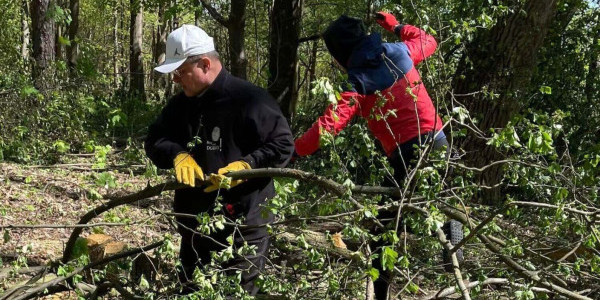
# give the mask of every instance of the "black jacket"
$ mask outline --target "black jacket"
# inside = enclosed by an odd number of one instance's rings
[[[235,77],[223,69],[208,89],[199,96],[188,98],[182,93],[171,98],[157,119],[150,127],[145,144],[145,149],[148,156],[158,167],[166,169],[173,168],[173,160],[178,153],[185,151],[190,153],[202,169],[205,175],[216,172],[221,168],[234,161],[241,160],[247,161],[252,168],[283,167],[287,164],[294,150],[293,137],[289,126],[278,105],[266,91],[244,80]],[[245,224],[252,225],[262,224],[272,221],[273,216],[269,215],[266,219],[262,217],[260,205],[275,195],[272,178],[249,180],[227,191],[220,190],[224,204],[232,204],[235,209],[234,214],[228,217],[246,216]],[[217,192],[203,193],[203,187],[180,189],[175,192],[174,211],[193,214],[209,210],[217,197]],[[264,227],[260,230],[250,230],[243,235],[257,236],[265,234]]]

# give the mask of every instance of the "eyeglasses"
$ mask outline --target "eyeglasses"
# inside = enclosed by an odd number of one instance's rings
[[[181,78],[181,74],[182,75],[179,69],[177,69],[173,71],[174,76],[180,78]]]

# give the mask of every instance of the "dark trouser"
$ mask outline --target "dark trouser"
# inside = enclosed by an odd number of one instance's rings
[[[185,218],[178,218],[179,225],[178,230],[182,237],[179,258],[182,266],[178,270],[178,275],[179,279],[184,286],[184,291],[191,292],[194,287],[190,283],[194,271],[197,266],[200,270],[211,262],[210,252],[223,250],[229,244],[226,240],[233,232],[233,228],[229,227],[210,235],[210,237],[195,233],[191,229],[195,229],[198,224],[195,219]],[[234,237],[234,257],[220,266],[230,274],[241,271],[241,286],[252,296],[256,295],[259,289],[254,285],[254,281],[264,268],[270,241],[269,236],[257,237],[246,241],[237,231]],[[250,246],[256,246],[256,253],[252,255],[240,256],[236,254],[238,250],[245,242]]]
[[[401,144],[397,150],[388,158],[390,164],[394,170],[394,175],[393,179],[400,185],[407,175],[407,168],[413,168],[418,158],[418,150],[413,147],[416,145],[429,143],[435,134],[431,133],[422,135],[419,141],[418,137]],[[380,276],[374,283],[375,298],[379,300],[384,299],[388,299],[389,285],[392,279],[392,272],[389,270],[384,271],[381,262],[381,252],[380,256],[372,262],[373,267],[379,270]],[[395,223],[397,212],[387,211],[379,214],[378,218],[385,227],[392,229]],[[445,137],[437,139],[433,143],[433,150],[438,150],[445,146],[446,148],[446,156],[450,156],[450,147]],[[370,244],[372,252],[380,252],[385,243],[382,239]],[[396,186],[391,178],[386,178],[383,185],[390,186]],[[378,227],[373,234],[379,234],[384,233]]]

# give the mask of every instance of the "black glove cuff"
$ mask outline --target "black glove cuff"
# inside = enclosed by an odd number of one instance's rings
[[[404,25],[405,24],[399,24],[394,27],[394,31],[395,35],[399,36],[398,37],[400,36],[400,32],[402,29]]]

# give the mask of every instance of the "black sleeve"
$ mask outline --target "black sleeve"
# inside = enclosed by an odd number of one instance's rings
[[[173,105],[167,105],[154,123],[150,125],[148,135],[145,141],[145,150],[147,155],[156,166],[163,169],[173,168],[173,160],[178,153],[185,151],[185,147],[179,142],[177,142],[177,138],[175,135],[178,131],[173,114]]]
[[[264,93],[261,99],[255,99],[248,102],[244,114],[244,132],[245,138],[256,139],[258,146],[250,153],[242,158],[245,161],[253,168],[279,167],[277,168],[285,167],[291,158],[294,151],[294,141],[290,128],[277,103],[268,94]]]

